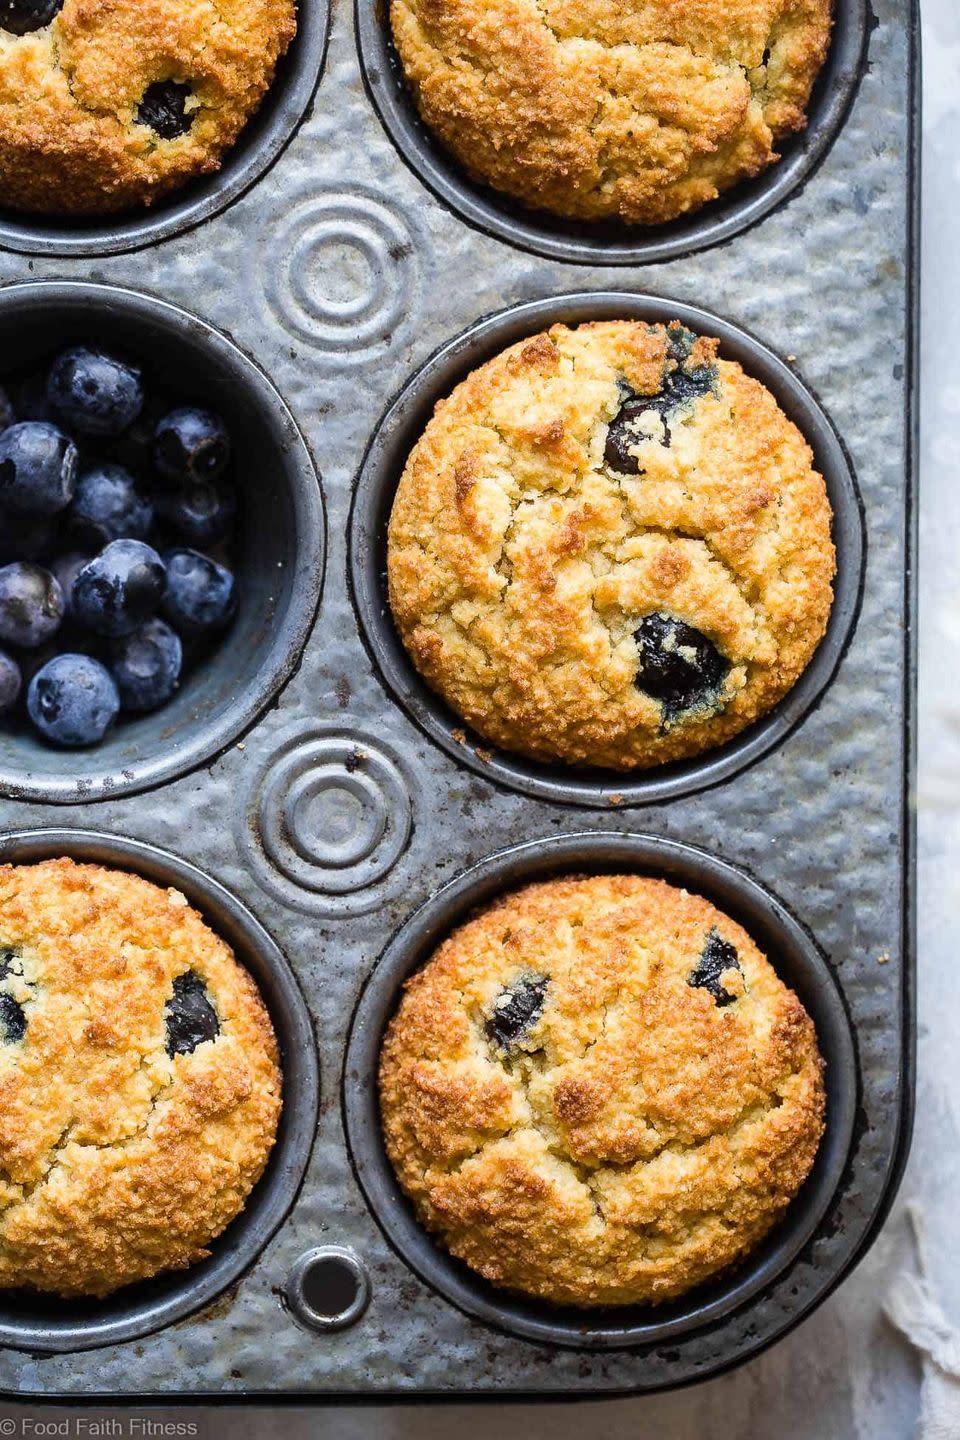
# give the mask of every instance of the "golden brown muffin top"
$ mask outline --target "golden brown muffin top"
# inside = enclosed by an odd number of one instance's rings
[[[174,0],[66,0],[49,25],[19,36],[0,28],[0,203],[30,211],[54,213],[105,213],[145,204],[197,174],[216,168],[267,90],[277,62],[295,34],[295,0]],[[164,96],[151,88],[171,82],[182,89],[173,101],[184,110],[185,133],[167,136],[146,122]]]
[[[628,223],[656,224],[698,209],[737,181],[753,176],[776,160],[775,142],[803,127],[811,87],[828,51],[832,0],[391,0],[392,33],[423,120],[474,177],[535,207],[578,219],[616,218]]]
[[[242,1208],[272,1149],[281,1107],[281,1078],[273,1029],[254,982],[181,894],[117,870],[60,859],[32,865],[0,866],[0,1287],[24,1286],[69,1295],[105,1295],[122,1285],[203,1259],[209,1243]]]
[[[608,321],[571,328],[561,325],[510,347],[473,372],[440,404],[408,459],[393,505],[388,534],[389,600],[401,637],[421,675],[482,738],[532,758],[629,770],[697,754],[728,739],[778,703],[802,673],[827,627],[835,565],[830,506],[808,444],[764,386],[719,354],[716,340],[634,321]]]
[[[379,1076],[387,1153],[421,1220],[453,1253],[493,1283],[558,1303],[591,1306],[664,1300],[679,1295],[745,1255],[780,1217],[812,1167],[825,1122],[822,1065],[812,1021],[743,929],[709,902],[659,880],[624,875],[562,878],[512,892],[457,929],[409,982],[383,1044]]]

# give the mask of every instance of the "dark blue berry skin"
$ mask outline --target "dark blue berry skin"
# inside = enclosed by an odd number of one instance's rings
[[[13,406],[10,398],[6,390],[0,386],[0,431],[2,431],[10,426],[14,422],[15,416]]]
[[[173,139],[188,132],[192,124],[192,116],[186,113],[186,103],[191,93],[191,88],[188,84],[171,80],[153,82],[144,93],[137,110],[137,122],[149,126],[161,139]]]
[[[64,598],[58,582],[50,572],[30,562],[15,562],[0,568],[0,641],[25,649],[33,649],[43,644],[59,629],[64,613]]]
[[[107,669],[95,659],[85,655],[65,654],[51,659],[33,678],[28,689],[27,706],[29,717],[40,734],[54,744],[70,748],[94,745],[100,742],[119,711],[119,696],[115,682]]]
[[[190,1054],[201,1044],[216,1039],[220,1029],[218,1016],[210,1000],[209,993],[201,977],[195,971],[188,971],[174,978],[172,996],[165,1006],[166,1038],[166,1053],[172,1058],[177,1054]]]
[[[204,547],[215,545],[229,534],[235,516],[236,500],[231,490],[217,483],[199,482],[176,487],[169,491],[157,492],[154,498],[156,510],[190,545]]]
[[[0,0],[0,30],[17,35],[23,35],[45,27],[51,22],[62,7],[63,0]]]
[[[708,934],[697,965],[687,978],[687,983],[692,987],[705,989],[712,996],[717,1007],[723,1008],[733,1003],[738,997],[726,990],[722,983],[722,974],[734,969],[742,972],[735,946],[721,937],[714,927]]]
[[[229,434],[222,420],[211,411],[190,407],[182,407],[167,414],[158,423],[154,439],[154,464],[159,475],[166,481],[178,484],[215,481],[224,473],[230,457],[231,445]]]
[[[5,652],[0,649],[0,716],[13,708],[19,697],[22,685],[22,677],[20,669],[15,660]]]
[[[520,1042],[525,1034],[535,1025],[543,1011],[549,981],[547,976],[521,976],[509,989],[503,991],[495,1002],[493,1010],[486,1022],[485,1029],[488,1038],[502,1049],[506,1050]]]
[[[689,709],[715,702],[731,666],[710,639],[688,624],[664,612],[654,612],[644,618],[635,633],[639,656],[639,665],[635,685],[662,704],[665,718],[671,719]]]
[[[57,547],[57,528],[54,520],[13,515],[0,511],[0,564],[6,564],[16,560],[45,560],[51,557]]]
[[[131,633],[157,612],[165,589],[165,568],[157,552],[144,543],[134,540],[116,540],[109,545],[80,571],[74,583],[72,595],[72,611],[76,620],[98,634],[112,638]]]
[[[47,399],[54,410],[72,430],[83,436],[114,437],[120,435],[138,416],[143,405],[144,395],[139,369],[96,349],[80,346],[67,350],[54,361],[47,380]]]
[[[128,635],[113,641],[111,648],[111,669],[119,691],[122,709],[142,714],[155,710],[169,699],[177,687],[182,667],[182,646],[179,637],[162,619],[152,619]]]
[[[66,517],[72,534],[92,549],[98,549],[114,540],[125,538],[142,540],[146,538],[153,522],[153,507],[138,489],[133,476],[121,466],[114,464],[103,464],[80,475],[73,501]]]
[[[49,517],[63,510],[72,498],[77,478],[78,452],[72,440],[56,426],[44,421],[29,421],[16,424],[0,433],[0,507],[13,514],[40,518]]]
[[[90,555],[75,551],[58,557],[50,562],[50,569],[59,583],[63,594],[66,618],[72,617],[72,594],[77,575],[90,561]]]
[[[163,558],[167,571],[167,586],[161,610],[168,621],[184,635],[197,636],[223,629],[233,616],[236,603],[236,588],[233,572],[209,557],[191,549],[177,549],[166,552]]]

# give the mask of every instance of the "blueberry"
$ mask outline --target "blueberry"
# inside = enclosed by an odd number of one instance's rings
[[[72,440],[56,426],[44,421],[27,421],[10,426],[0,434],[0,502],[5,510],[21,515],[48,517],[62,510],[71,500],[76,483],[78,452]]]
[[[43,560],[51,555],[56,546],[57,532],[55,521],[47,518],[39,518],[0,512],[0,565],[15,560]]]
[[[169,491],[159,492],[155,495],[155,506],[158,513],[191,544],[204,547],[216,544],[228,534],[234,519],[236,504],[233,492],[218,483],[197,482],[178,486]]]
[[[99,742],[118,713],[120,703],[116,685],[108,670],[97,660],[81,654],[62,654],[49,661],[33,678],[28,689],[27,706],[30,719],[43,737],[58,745],[69,747],[89,746]]]
[[[14,423],[15,416],[13,406],[8,393],[3,387],[0,387],[0,431],[2,431]]]
[[[13,658],[0,649],[0,716],[12,709],[19,697],[22,685],[22,678],[20,668]]]
[[[134,421],[142,408],[144,397],[140,370],[98,349],[78,345],[56,357],[48,375],[46,393],[50,405],[75,432],[86,436],[115,437]]]
[[[547,976],[523,976],[511,987],[501,992],[486,1023],[485,1028],[488,1038],[504,1049],[514,1045],[538,1020],[543,1010],[548,983]]]
[[[67,519],[71,529],[81,542],[97,548],[119,538],[145,539],[153,522],[153,509],[150,503],[139,491],[133,476],[124,468],[115,464],[103,464],[81,474]]]
[[[641,473],[638,460],[630,449],[646,436],[638,421],[643,412],[655,412],[663,422],[663,445],[669,448],[672,437],[668,419],[677,411],[716,389],[718,373],[716,365],[705,364],[689,367],[689,359],[696,336],[677,326],[668,333],[667,359],[674,362],[674,368],[664,373],[660,391],[651,395],[639,395],[627,388],[619,411],[609,424],[603,457],[609,468],[619,473],[634,475]]]
[[[18,561],[0,568],[0,641],[30,650],[44,643],[59,629],[64,613],[64,597],[58,582],[50,572],[33,563]]]
[[[63,0],[0,0],[0,29],[16,35],[21,35],[38,30],[50,24],[62,7]]]
[[[192,88],[187,84],[170,80],[153,82],[143,94],[137,110],[137,121],[151,128],[161,139],[174,139],[190,130],[193,118],[186,113],[186,103]]]
[[[53,559],[49,567],[60,585],[64,600],[65,616],[69,618],[72,614],[72,594],[77,575],[90,561],[90,556],[81,552],[71,552]]]
[[[212,412],[194,407],[183,407],[172,411],[162,418],[157,426],[154,441],[154,461],[157,471],[165,480],[178,483],[216,480],[224,473],[230,457],[231,445],[229,434],[222,420]]]
[[[177,686],[182,666],[182,646],[179,637],[162,619],[151,619],[130,634],[116,639],[111,646],[111,666],[120,696],[122,708],[128,711],[143,713],[155,710],[170,698]]]
[[[234,575],[226,567],[192,549],[178,549],[167,552],[163,557],[167,570],[167,586],[162,606],[162,613],[182,634],[197,635],[224,628],[233,615],[236,599]]]
[[[660,702],[669,717],[715,698],[731,667],[712,641],[690,625],[665,613],[656,612],[645,617],[634,634],[639,648],[639,666],[634,682],[638,688]]]
[[[165,568],[156,550],[140,541],[122,539],[113,542],[79,571],[74,583],[72,595],[72,610],[76,619],[98,634],[113,637],[131,633],[156,613],[162,599],[165,583]]]
[[[7,993],[0,992],[0,1040],[10,1044],[20,1042],[26,1033],[26,1016],[23,1008],[13,996]]]
[[[733,969],[742,971],[738,958],[738,953],[733,944],[722,939],[714,927],[709,933],[697,965],[687,978],[687,983],[692,987],[706,989],[713,997],[717,1006],[722,1008],[734,1002],[739,997],[728,992],[721,983],[722,974]]]
[[[605,462],[610,469],[622,474],[636,475],[642,472],[637,458],[631,451],[645,436],[638,424],[639,416],[652,408],[647,398],[632,395],[624,400],[618,413],[609,424],[604,452]]]
[[[166,1034],[166,1051],[169,1056],[192,1053],[200,1044],[215,1039],[220,1030],[219,1021],[203,981],[197,973],[191,970],[176,977],[173,982],[173,993],[165,1008]]]

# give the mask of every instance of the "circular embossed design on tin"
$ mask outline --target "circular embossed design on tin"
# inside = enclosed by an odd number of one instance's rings
[[[414,241],[404,220],[380,198],[359,190],[350,194],[329,191],[294,204],[273,236],[271,251],[284,259],[266,272],[265,293],[270,309],[285,330],[315,347],[335,350],[344,358],[363,359],[373,347],[388,339],[411,310],[418,277]]]
[[[290,899],[288,881],[297,888],[297,903],[310,910],[347,907],[353,914],[373,906],[378,896],[359,894],[388,876],[407,847],[412,831],[412,801],[400,761],[380,743],[352,729],[325,730],[313,729],[290,736],[259,768],[252,784],[246,809],[244,839],[264,881],[272,891],[280,882],[284,899]]]

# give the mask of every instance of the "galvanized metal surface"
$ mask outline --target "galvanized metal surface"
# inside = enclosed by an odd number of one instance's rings
[[[868,64],[849,119],[823,165],[791,202],[724,246],[664,264],[620,271],[543,262],[476,233],[434,202],[402,164],[374,118],[360,78],[349,15],[342,0],[335,9],[330,58],[312,118],[270,174],[223,217],[143,255],[90,261],[2,259],[3,277],[84,276],[151,289],[230,331],[267,369],[312,442],[323,476],[330,537],[324,602],[301,667],[273,710],[212,766],[146,795],[60,809],[22,802],[3,807],[6,829],[58,823],[143,838],[194,861],[245,901],[288,954],[317,1022],[322,1074],[321,1122],[310,1168],[293,1213],[240,1284],[200,1314],[139,1341],[78,1355],[0,1354],[0,1388],[23,1395],[559,1393],[600,1394],[679,1383],[745,1358],[787,1328],[833,1285],[867,1239],[898,1165],[909,1078],[905,893],[904,720],[911,693],[905,565],[911,531],[907,482],[909,127],[911,6],[904,0],[876,0]],[[381,410],[432,350],[482,315],[519,300],[614,287],[697,303],[737,323],[786,358],[822,401],[850,453],[865,503],[869,555],[860,617],[852,643],[821,703],[783,744],[748,770],[706,792],[634,810],[570,810],[498,789],[429,742],[387,695],[362,645],[346,584],[346,527],[352,481]],[[855,1031],[862,1090],[851,1164],[825,1222],[788,1274],[727,1319],[653,1347],[600,1354],[527,1343],[468,1319],[420,1282],[385,1242],[349,1169],[340,1116],[339,1081],[348,1022],[362,985],[392,932],[438,885],[499,846],[572,830],[614,826],[691,842],[736,864],[774,891],[813,933],[835,970]],[[348,1244],[366,1261],[372,1284],[371,1304],[355,1328],[320,1335],[306,1330],[284,1311],[278,1293],[299,1254],[320,1243]]]

